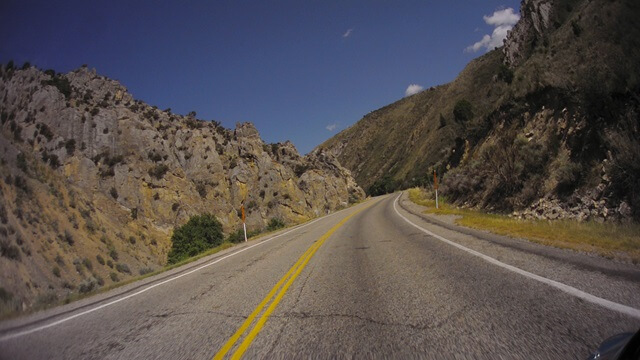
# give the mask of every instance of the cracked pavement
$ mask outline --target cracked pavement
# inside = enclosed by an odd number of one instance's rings
[[[638,330],[640,320],[592,304],[484,261],[418,231],[399,218],[393,208],[393,194],[355,216],[333,234],[319,249],[289,289],[245,354],[245,358],[435,358],[584,359],[605,338],[620,332]],[[275,284],[307,249],[330,228],[365,204],[355,206],[252,248],[248,247],[270,238],[270,236],[229,249],[181,268],[75,303],[29,316],[0,323],[0,336],[50,323],[123,297],[191,269],[239,251],[243,251],[210,266],[117,303],[46,329],[0,342],[0,359],[210,359],[239,327]],[[625,305],[640,308],[640,271],[638,267],[530,243],[444,227],[419,215],[419,208],[403,201],[398,211],[421,226],[458,243],[515,266]]]

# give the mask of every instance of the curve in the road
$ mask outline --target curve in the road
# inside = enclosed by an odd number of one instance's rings
[[[400,194],[394,201],[393,206],[396,214],[409,224],[422,232],[459,249],[478,257],[490,263],[526,277],[548,285],[558,289],[570,295],[611,310],[616,311],[635,318],[640,319],[640,309],[638,309],[598,297],[573,287],[541,276],[502,262],[479,252],[468,248],[453,241],[447,239],[419,226],[400,213],[397,208],[398,201],[402,194]]]

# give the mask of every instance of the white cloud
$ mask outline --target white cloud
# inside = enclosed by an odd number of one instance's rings
[[[343,38],[347,38],[347,37],[351,36],[352,32],[353,32],[353,28],[349,28],[342,36]]]
[[[505,25],[512,26],[516,24],[520,18],[519,14],[515,13],[513,8],[509,8],[501,10],[496,11],[490,16],[483,16],[484,21],[489,25],[500,26]]]
[[[332,132],[333,131],[337,128],[337,124],[335,123],[328,125],[326,127],[327,130]]]
[[[424,88],[423,86],[416,84],[410,84],[405,91],[405,96],[408,96],[413,95],[422,91]]]
[[[516,14],[512,8],[495,11],[491,16],[484,16],[483,18],[486,23],[495,27],[491,35],[485,34],[481,40],[466,48],[465,52],[476,52],[483,48],[487,51],[493,50],[495,48],[503,45],[503,42],[509,32],[518,21],[520,18],[519,14]]]

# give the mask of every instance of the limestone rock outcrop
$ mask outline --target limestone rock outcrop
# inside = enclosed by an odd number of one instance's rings
[[[239,123],[234,130],[224,128],[218,122],[197,120],[194,113],[184,116],[173,114],[170,109],[160,110],[134,98],[119,82],[104,77],[84,66],[65,75],[30,67],[17,69],[4,66],[1,70],[0,91],[2,122],[0,129],[1,178],[0,183],[0,241],[17,259],[1,258],[2,286],[27,308],[38,303],[35,299],[42,295],[49,300],[118,280],[165,265],[173,227],[184,224],[192,215],[210,212],[220,220],[227,234],[240,228],[239,210],[242,204],[246,209],[248,230],[263,229],[271,219],[278,218],[287,223],[296,223],[337,210],[364,198],[364,193],[334,157],[322,153],[300,156],[292,143],[265,144],[251,123]]]

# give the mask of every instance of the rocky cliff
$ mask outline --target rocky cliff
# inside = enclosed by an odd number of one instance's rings
[[[210,212],[220,220],[227,233],[238,229],[240,222],[238,213],[242,203],[247,210],[248,230],[262,229],[272,217],[296,223],[342,208],[364,198],[364,193],[335,158],[319,149],[302,158],[291,142],[265,145],[252,123],[237,124],[234,130],[224,129],[218,122],[197,120],[194,113],[183,116],[148,105],[136,99],[119,82],[108,79],[85,67],[66,74],[57,74],[51,70],[44,72],[27,64],[20,69],[4,64],[0,79],[1,117],[0,140],[0,242],[2,253],[0,260],[0,300],[1,312],[49,303],[73,293],[83,292],[159,268],[165,264],[173,228],[186,222],[192,215]]]
[[[441,193],[451,201],[463,206],[478,207],[526,218],[640,221],[640,116],[640,24],[636,18],[640,11],[640,2],[629,0],[610,1],[562,0],[523,0],[521,6],[521,20],[508,35],[504,46],[473,60],[452,83],[428,89],[372,112],[319,147],[337,156],[340,162],[351,170],[359,184],[373,194],[416,185],[429,186],[434,169],[443,177]]]
[[[524,60],[529,57],[537,44],[544,41],[547,33],[551,24],[551,17],[552,1],[548,0],[530,0],[521,2],[521,19],[513,28],[505,41],[503,51],[505,55],[505,63],[511,66],[517,66]]]

